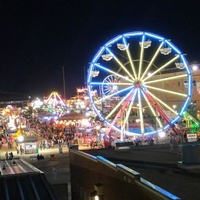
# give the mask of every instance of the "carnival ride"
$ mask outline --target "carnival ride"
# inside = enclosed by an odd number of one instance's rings
[[[186,129],[188,133],[194,134],[198,134],[200,129],[199,130],[200,126],[200,122],[199,119],[196,118],[193,114],[188,111],[186,111],[185,113],[184,111],[183,119],[182,119],[185,123],[185,124],[184,128]]]
[[[192,77],[184,54],[169,40],[161,36],[152,33],[142,32],[131,32],[120,35],[112,39],[102,46],[90,63],[87,79],[88,92],[91,104],[94,110],[100,119],[107,126],[106,135],[112,131],[122,134],[129,135],[143,136],[150,135],[172,129],[176,132],[174,124],[178,122],[187,108],[191,98],[192,88]],[[93,90],[98,91],[98,98],[93,96]],[[177,104],[176,108],[172,107],[175,102]],[[187,88],[182,84],[187,82]]]
[[[53,91],[45,101],[44,99],[44,105],[46,105],[47,111],[51,113],[53,113],[57,115],[61,116],[67,113],[67,108],[66,104],[59,94],[55,91]]]

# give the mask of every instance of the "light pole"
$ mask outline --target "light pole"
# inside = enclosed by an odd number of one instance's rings
[[[63,91],[64,99],[66,99],[66,95],[65,82],[65,75],[64,66],[62,67],[63,79]]]
[[[85,66],[83,67],[84,69],[84,85],[86,88],[87,83],[86,79],[86,75]]]

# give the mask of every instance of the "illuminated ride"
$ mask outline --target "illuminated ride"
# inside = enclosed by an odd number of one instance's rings
[[[183,116],[183,112],[186,110],[191,98],[192,86],[192,76],[185,57],[181,52],[171,41],[153,33],[143,32],[130,32],[118,36],[105,43],[96,54],[90,63],[87,79],[88,92],[91,104],[94,110],[100,119],[107,126],[106,134],[113,132],[122,134],[128,136],[145,136],[173,129],[175,131],[174,125]],[[96,90],[99,97],[93,95]],[[183,83],[188,83],[186,88]],[[173,107],[176,102],[176,108]]]
[[[67,113],[67,109],[68,110],[65,102],[64,101],[57,92],[53,91],[45,101],[44,99],[44,103],[47,107],[48,112],[59,115],[60,116],[61,116]]]
[[[106,77],[103,81],[103,83],[101,87],[102,91],[102,94],[108,96],[106,95],[110,95],[118,91],[118,84],[122,79],[121,77],[114,75],[110,75]]]
[[[50,104],[54,107],[59,106],[57,105],[66,106],[65,104],[58,93],[54,91],[50,94],[50,95],[45,102],[46,104]]]
[[[193,134],[198,134],[200,129],[199,130],[200,122],[193,114],[188,111],[186,111],[185,113],[184,111],[183,120],[185,123],[185,129],[189,131],[187,132]]]

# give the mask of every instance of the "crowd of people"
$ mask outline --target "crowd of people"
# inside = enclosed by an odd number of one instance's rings
[[[45,121],[39,120],[37,118],[30,120],[28,129],[35,134],[41,138],[37,143],[36,148],[41,152],[46,149],[69,147],[74,144],[85,145],[92,148],[102,148],[106,147],[105,145],[106,139],[95,131],[89,133],[78,133],[78,129],[77,129],[76,125],[72,124],[64,125],[66,124],[56,124],[53,120],[49,121]],[[0,134],[0,147],[1,149],[3,144],[7,144],[7,148],[11,150],[14,148],[16,151],[17,155],[21,155],[25,153],[25,148],[22,144],[18,143],[18,144],[13,140],[12,134],[8,135],[5,130],[4,134]],[[147,144],[152,145],[155,143],[155,138],[152,136],[147,136],[143,137],[130,137],[126,139],[133,142],[135,146]],[[174,143],[182,141],[183,137],[177,137],[169,134],[166,138],[170,140],[169,143]],[[115,142],[115,138],[112,138],[112,141]],[[6,158],[7,160],[7,155]],[[43,159],[38,159],[41,160]]]
[[[70,147],[71,145],[78,144],[90,146],[92,148],[94,148],[98,146],[102,146],[97,138],[97,137],[96,133],[90,135],[81,133],[77,133],[77,127],[74,125],[63,125],[57,124],[53,121],[44,121],[36,119],[31,121],[30,126],[26,129],[35,134],[28,134],[32,136],[34,135],[38,137],[39,139],[36,144],[36,148],[41,152],[47,149]],[[7,146],[7,150],[15,150],[17,155],[21,155],[26,153],[24,144],[22,143],[18,143],[12,136],[12,134],[7,134],[6,129],[4,133],[0,135],[0,148],[2,148],[2,145]]]

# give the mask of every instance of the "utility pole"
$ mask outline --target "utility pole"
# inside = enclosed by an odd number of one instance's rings
[[[86,75],[85,66],[83,67],[84,69],[84,85],[86,88]]]
[[[62,67],[63,79],[63,93],[64,99],[66,99],[66,95],[65,82],[65,75],[64,66]]]

